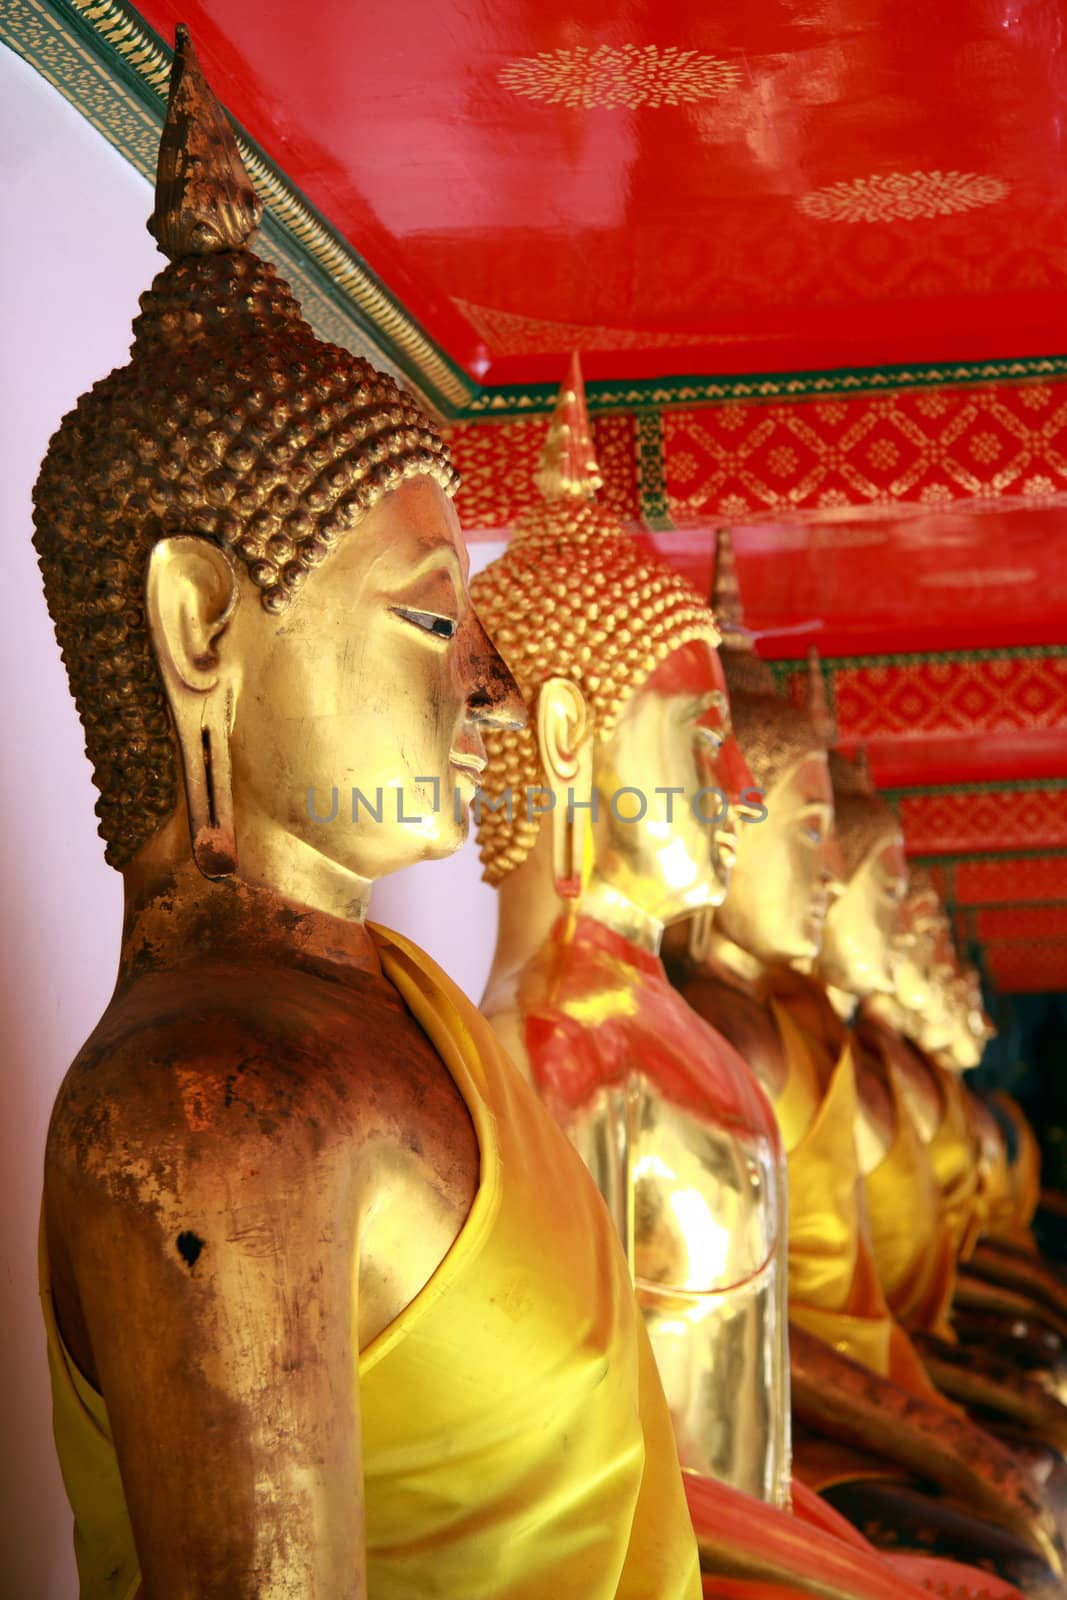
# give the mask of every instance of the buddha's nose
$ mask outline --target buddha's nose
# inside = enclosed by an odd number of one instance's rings
[[[847,870],[841,846],[836,834],[831,827],[824,841],[822,849],[822,876],[829,908],[844,894],[847,877]]]
[[[479,621],[474,618],[470,655],[470,669],[473,686],[466,703],[474,720],[483,726],[505,729],[520,729],[527,723],[527,710],[519,687],[511,672]]]

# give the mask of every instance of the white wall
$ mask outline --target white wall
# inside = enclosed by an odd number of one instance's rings
[[[137,299],[161,263],[144,225],[152,205],[148,186],[32,68],[0,46],[0,169],[3,175],[5,248],[0,254],[0,332],[5,394],[0,432],[0,682],[3,686],[0,784],[6,809],[0,851],[3,1010],[0,1019],[0,1276],[4,1288],[0,1326],[0,1594],[4,1600],[75,1600],[69,1514],[53,1453],[48,1388],[37,1296],[35,1256],[42,1154],[51,1104],[64,1071],[106,1004],[114,979],[121,925],[121,879],[105,865],[81,734],[42,596],[31,536],[31,488],[51,434],[79,394],[126,357]],[[481,882],[471,845],[450,862],[423,866],[384,882],[375,893],[373,916],[415,937],[477,999],[487,971],[495,927],[495,896]],[[479,566],[500,546],[479,545],[471,552]]]

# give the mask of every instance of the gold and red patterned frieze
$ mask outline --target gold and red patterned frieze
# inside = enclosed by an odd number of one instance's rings
[[[712,526],[765,519],[811,521],[910,510],[921,512],[954,505],[1039,506],[1067,504],[1067,380],[1053,379],[962,388],[899,390],[887,393],[747,402],[602,413],[594,421],[608,504],[650,528]],[[532,472],[544,425],[539,417],[520,420],[460,423],[450,429],[450,439],[464,482],[458,503],[465,526],[474,531],[505,531],[533,502]]]

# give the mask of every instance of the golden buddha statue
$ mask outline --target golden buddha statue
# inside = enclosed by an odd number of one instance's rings
[[[915,962],[924,975],[925,1000],[921,1008],[906,1004],[903,991],[885,1005],[884,1017],[895,1025],[898,1036],[895,1049],[904,1104],[926,1150],[940,1191],[943,1225],[952,1243],[957,1262],[951,1308],[952,1328],[963,1335],[967,1350],[958,1352],[931,1340],[924,1341],[924,1357],[940,1382],[960,1399],[1006,1418],[998,1426],[1012,1430],[1027,1428],[1061,1453],[1067,1445],[1066,1383],[1062,1371],[1067,1325],[1067,1291],[1057,1273],[1019,1242],[991,1234],[992,1218],[1011,1227],[1012,1210],[1006,1151],[998,1151],[999,1129],[991,1113],[967,1090],[962,1075],[978,1064],[989,1028],[974,981],[963,972],[937,892],[925,871],[916,867],[909,899],[916,946]],[[1036,1183],[1031,1171],[1023,1205],[1033,1215]],[[977,1352],[984,1347],[996,1361],[980,1363]],[[994,1363],[1006,1360],[1021,1370],[1012,1373]],[[928,1330],[943,1337],[948,1328]]]
[[[125,877],[126,919],[116,993],[59,1090],[47,1145],[41,1267],[59,1454],[74,1512],[82,1598],[412,1600],[432,1594],[504,1600],[693,1600],[700,1592],[697,1553],[666,1407],[622,1252],[594,1183],[475,1009],[413,944],[365,921],[373,880],[407,862],[447,854],[462,841],[488,734],[516,729],[524,713],[514,683],[471,609],[448,451],[415,400],[361,359],[317,340],[275,270],[247,249],[260,212],[229,127],[179,32],[152,228],[171,259],[142,300],[130,361],[82,398],[52,440],[36,489],[36,538],[48,601],[87,735],[108,857]]]
[[[550,472],[557,437],[580,438],[585,425],[578,378],[573,372],[561,396],[540,481],[550,498],[516,530],[507,551],[471,586],[479,613],[535,710],[525,728],[488,737],[479,832],[486,878],[500,890],[499,937],[483,1007],[593,1172],[623,1239],[672,1409],[683,1463],[776,1505],[788,1502],[789,1458],[780,1232],[785,1215],[778,1131],[763,1096],[733,1052],[686,1012],[662,978],[657,951],[665,922],[722,896],[733,847],[729,807],[722,799],[720,756],[731,737],[713,614],[684,578],[645,552],[618,522],[584,497],[591,472]],[[619,1053],[640,1027],[660,1035],[659,1060],[607,1063],[600,1043]],[[554,798],[550,825],[530,806],[509,818],[499,801],[506,792]],[[687,1049],[672,1033],[681,1023],[708,1063],[682,1070],[675,1059]],[[709,1374],[731,1371],[730,1417]],[[732,774],[739,791],[748,774]]]
[[[772,1100],[786,1147],[789,1178],[789,1301],[794,1419],[798,1422],[796,1470],[812,1488],[866,1484],[862,1516],[898,1544],[929,1548],[935,1532],[952,1552],[985,1558],[982,1527],[958,1516],[960,1506],[1027,1534],[1047,1520],[1024,1476],[1004,1449],[945,1406],[885,1301],[868,1240],[855,1128],[859,1112],[853,1063],[847,1040],[837,1054],[812,1046],[777,993],[802,994],[788,966],[818,958],[828,909],[843,896],[824,732],[783,699],[741,625],[731,542],[720,533],[713,604],[726,638],[721,651],[736,736],[761,790],[766,816],[759,826],[740,830],[727,894],[707,930],[696,919],[667,932],[668,970],[685,999],[742,1054]],[[954,1498],[956,1511],[941,1517],[942,1502],[921,1493],[882,1495],[883,1479],[936,1487]],[[837,975],[855,981],[844,962],[860,922],[857,905],[846,906],[849,932],[839,935]],[[871,974],[882,974],[873,936],[859,941]],[[879,881],[865,862],[864,892]]]
[[[1024,1376],[957,1344],[951,1318],[959,1287],[959,1256],[973,1244],[977,1185],[971,1123],[955,1082],[946,1085],[924,1053],[901,1027],[904,994],[925,993],[927,1039],[943,1046],[952,1035],[941,975],[945,960],[945,923],[930,884],[917,869],[914,891],[908,894],[899,823],[871,787],[861,768],[831,757],[838,829],[847,867],[853,875],[890,846],[900,869],[890,899],[899,914],[888,915],[885,903],[868,918],[868,951],[850,968],[851,938],[836,937],[830,962],[821,956],[818,969],[829,979],[822,1011],[823,1027],[835,1012],[843,1019],[856,1008],[849,1037],[855,1058],[859,1104],[857,1139],[873,1258],[888,1305],[912,1338],[930,1378],[950,1400],[975,1409],[986,1433],[988,1417],[1000,1418],[994,1429],[1016,1446],[1020,1426],[1057,1445],[1062,1427],[1057,1401]],[[1031,1484],[1045,1479],[1044,1467],[1014,1451]],[[827,917],[827,941],[840,904],[837,900]],[[834,1504],[848,1510],[848,1496],[835,1493]],[[904,971],[904,987],[896,993],[896,977]]]
[[[486,878],[500,889],[500,934],[482,1008],[594,1174],[624,1242],[673,1418],[706,1573],[715,1595],[735,1593],[724,1577],[774,1583],[776,1592],[861,1594],[904,1577],[802,1498],[807,1522],[783,1514],[790,1494],[788,1359],[785,1341],[785,1202],[780,1140],[768,1101],[735,1051],[689,1009],[668,984],[658,953],[664,926],[671,918],[721,901],[736,846],[730,800],[744,830],[759,813],[758,795],[735,745],[712,613],[686,581],[649,553],[589,495],[598,479],[576,362],[557,402],[538,481],[546,502],[517,526],[508,549],[471,586],[484,625],[518,679],[530,713],[525,729],[490,731],[478,826]]]

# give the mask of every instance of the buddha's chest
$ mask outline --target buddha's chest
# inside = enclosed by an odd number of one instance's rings
[[[622,1072],[595,1084],[580,1103],[569,1108],[561,1120],[610,1208],[636,1280],[643,1284],[704,1295],[724,1292],[760,1273],[774,1255],[783,1222],[781,1150],[769,1107],[742,1062],[710,1062],[703,1097],[691,1087],[686,1095],[674,1095],[678,1074],[659,1076],[633,1058]],[[740,1081],[729,1082],[728,1065]]]
[[[534,1078],[595,1179],[623,1242],[671,1413],[682,1464],[767,1500],[780,1500],[788,1469],[784,1288],[784,1162],[772,1109],[744,1061],[730,1045],[675,997],[654,986],[583,992],[577,1005],[542,1008],[527,1035]]]
[[[372,1130],[361,1138],[358,1153],[361,1195],[357,1289],[359,1347],[363,1349],[416,1298],[460,1234],[479,1186],[479,1145],[470,1114],[459,1089],[429,1039],[406,1010],[390,1008],[382,1015],[364,1008],[360,1021],[368,1036],[380,1037],[379,1060],[372,1075],[364,1069],[360,1092],[368,1098],[365,1113]]]

